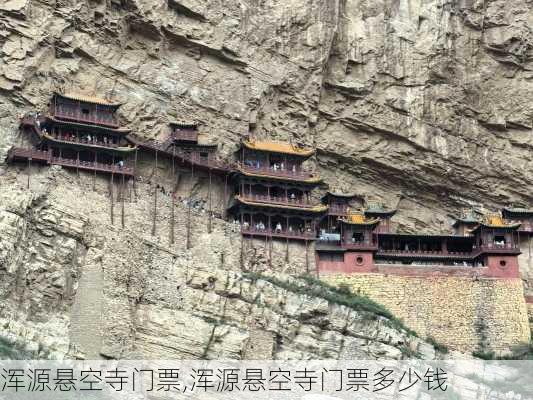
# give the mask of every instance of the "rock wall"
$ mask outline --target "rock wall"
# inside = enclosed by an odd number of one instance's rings
[[[529,321],[531,332],[532,338],[533,336],[533,297],[529,296],[531,297],[526,298],[527,304],[526,302],[528,313]]]
[[[174,186],[168,164],[151,179],[153,164],[148,156],[138,188],[127,187],[122,228],[122,203],[113,201],[114,226],[110,224],[111,208],[109,181],[98,176],[93,186],[92,176],[33,166],[29,191],[25,167],[2,164],[8,148],[19,141],[18,116],[27,111],[44,108],[53,90],[64,89],[111,97],[125,104],[120,108],[120,120],[141,137],[165,139],[171,119],[199,120],[203,140],[218,143],[221,156],[231,160],[241,138],[247,133],[316,147],[317,153],[309,165],[335,188],[358,192],[361,198],[381,201],[400,210],[394,219],[394,228],[401,231],[444,231],[464,206],[493,210],[512,202],[532,204],[533,170],[533,119],[531,2],[495,0],[446,2],[441,0],[266,0],[262,1],[176,0],[157,2],[149,0],[12,0],[0,3],[0,233],[1,288],[0,317],[6,334],[51,348],[59,354],[91,353],[126,354],[134,348],[133,332],[141,331],[146,343],[161,333],[159,322],[173,326],[185,317],[159,297],[145,304],[137,297],[155,262],[162,274],[151,290],[157,292],[171,273],[174,256],[188,269],[241,269],[240,238],[231,225],[216,219],[209,235],[202,207],[194,210],[190,226],[191,248],[186,248],[187,210],[176,206],[175,243],[170,245],[170,200],[155,185]],[[189,178],[185,172],[178,195],[206,198],[206,177]],[[282,244],[274,258],[281,270],[298,273],[305,250],[295,246],[287,268]],[[99,292],[105,295],[86,326],[73,327]],[[521,267],[526,286],[531,288],[531,263],[522,256]],[[213,200],[222,212],[222,187],[219,182]],[[270,266],[263,256],[253,268],[269,270]],[[145,352],[157,354],[163,347],[145,344]],[[261,243],[254,243],[250,253],[265,254]],[[198,323],[201,332],[210,332],[209,325]],[[235,355],[236,347],[228,345],[223,350]],[[102,279],[103,289],[89,286]],[[70,335],[72,346],[62,340]],[[175,355],[188,353],[176,349]]]
[[[519,266],[522,279],[524,283],[524,287],[526,295],[533,296],[533,236],[527,237],[521,237],[520,246],[521,253],[518,258]]]
[[[254,263],[241,266],[241,237],[234,224],[213,217],[212,232],[208,232],[205,212],[198,208],[191,209],[191,247],[186,246],[186,220],[190,209],[179,202],[175,205],[176,227],[174,244],[169,243],[169,196],[160,195],[154,236],[151,231],[153,220],[153,185],[139,181],[124,198],[125,226],[121,225],[121,211],[116,211],[115,222],[111,224],[110,180],[82,172],[66,171],[59,167],[33,168],[28,190],[26,172],[15,167],[7,170],[2,179],[10,184],[0,187],[0,297],[1,337],[18,343],[39,357],[116,358],[250,358],[401,358],[420,353],[424,358],[434,358],[436,354],[432,346],[391,325],[387,319],[367,312],[359,312],[323,299],[299,294],[264,281],[253,281],[241,275],[241,269],[257,272],[275,270],[276,276],[289,278],[281,272],[301,273],[303,249],[290,245],[290,262],[269,263],[259,256],[263,243],[247,242],[247,250],[255,254]],[[286,247],[284,243],[274,246],[273,259],[284,260]],[[115,200],[115,208],[121,210],[120,201]]]
[[[499,279],[452,277],[429,277],[397,276],[378,274],[350,274],[323,277],[327,282],[337,285],[345,285],[355,292],[364,294],[384,305],[422,337],[431,337],[455,350],[468,351],[481,350],[485,351],[490,350],[500,353],[508,352],[513,346],[529,343],[530,333],[527,310],[523,292],[522,283],[519,279]]]

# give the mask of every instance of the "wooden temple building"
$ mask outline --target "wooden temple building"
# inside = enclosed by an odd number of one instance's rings
[[[326,205],[312,203],[311,191],[321,182],[320,178],[305,170],[302,163],[315,153],[310,149],[300,148],[287,143],[260,141],[244,140],[238,153],[239,162],[234,177],[236,193],[230,212],[240,221],[242,235],[248,237],[281,238],[286,240],[311,241],[316,239],[316,226],[318,219],[328,210]]]
[[[128,139],[129,130],[120,127],[116,114],[120,104],[99,98],[76,94],[68,94],[54,93],[49,104],[48,111],[43,115],[39,113],[30,113],[24,116],[21,122],[22,128],[30,133],[29,140],[30,146],[24,147],[12,147],[8,153],[8,161],[22,161],[61,166],[78,170],[94,171],[94,173],[116,174],[128,177],[134,176],[133,160],[137,149],[136,145]]]
[[[454,226],[456,230],[455,234],[430,235],[426,234],[410,234],[389,232],[390,222],[382,223],[383,219],[389,220],[392,211],[380,215],[371,211],[355,213],[351,212],[346,216],[340,219],[342,232],[339,243],[320,239],[317,244],[317,264],[321,273],[366,273],[380,271],[380,266],[417,267],[485,267],[483,272],[495,277],[518,276],[518,268],[517,257],[520,253],[518,228],[520,223],[507,223],[501,216],[495,215],[487,216],[482,220],[475,219],[471,216],[465,216],[457,220]]]
[[[118,175],[135,180],[138,152],[143,151],[155,156],[155,172],[161,156],[170,161],[177,180],[173,190],[173,198],[184,167],[193,177],[197,170],[209,175],[209,233],[212,219],[211,194],[212,175],[224,179],[223,208],[240,224],[242,237],[286,241],[288,258],[289,241],[306,244],[306,255],[309,242],[316,242],[316,264],[320,273],[373,273],[383,266],[412,267],[480,268],[491,276],[502,277],[518,275],[517,257],[520,253],[520,235],[533,236],[533,210],[522,206],[504,208],[500,215],[482,217],[471,211],[464,212],[453,224],[454,233],[437,235],[394,233],[390,221],[397,211],[372,202],[360,208],[357,195],[329,191],[319,201],[313,194],[322,179],[305,168],[305,163],[316,151],[287,143],[246,139],[242,141],[236,155],[236,165],[221,161],[217,158],[217,145],[201,142],[197,123],[187,122],[170,122],[170,133],[164,141],[140,139],[120,125],[116,114],[120,103],[85,95],[54,93],[45,114],[29,113],[22,118],[21,127],[28,135],[27,146],[10,148],[7,161],[32,162],[100,173]],[[154,184],[153,235],[156,231],[157,191]],[[187,247],[190,247],[190,200],[187,221]],[[171,242],[174,243],[174,201],[171,211]],[[228,179],[234,188],[234,196],[227,202],[231,190],[228,186]]]
[[[144,140],[129,134],[128,138],[138,146],[141,150],[152,153],[157,157],[163,157],[172,160],[173,165],[177,167],[185,167],[217,173],[226,173],[230,171],[229,165],[217,159],[217,144],[203,143],[199,142],[199,135],[198,124],[194,122],[170,122],[171,133],[165,141],[149,140]]]
[[[522,206],[510,206],[502,209],[502,215],[505,220],[511,223],[520,223],[520,228],[519,226],[518,231],[521,235],[528,236],[533,236],[533,209]]]

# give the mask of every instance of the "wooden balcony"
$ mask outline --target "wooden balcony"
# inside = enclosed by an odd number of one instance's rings
[[[250,236],[265,237],[269,237],[282,238],[292,240],[306,240],[308,241],[316,239],[314,232],[310,231],[306,231],[302,232],[298,230],[294,230],[292,231],[284,229],[279,230],[264,228],[266,229],[261,229],[250,227],[246,227],[242,226],[241,231],[242,235]]]
[[[67,168],[75,168],[81,170],[87,170],[110,174],[115,174],[129,176],[134,176],[134,169],[130,166],[124,165],[122,168],[117,165],[71,159],[60,157],[53,157],[51,151],[44,151],[33,149],[15,148],[11,148],[8,153],[8,161],[24,161],[29,160],[47,164],[48,165],[60,165]]]
[[[509,254],[520,254],[520,248],[519,244],[510,243],[500,244],[493,243],[489,243],[483,245],[479,247],[475,246],[474,251],[479,254],[482,253],[488,253]]]
[[[459,252],[437,251],[409,250],[386,249],[379,248],[376,256],[385,258],[389,257],[400,258],[442,258],[451,259],[449,258],[458,259],[469,259],[475,257],[475,252]]]
[[[343,216],[347,215],[348,207],[347,205],[343,205],[335,204],[334,203],[329,205],[328,215],[332,215],[339,216]]]
[[[155,152],[156,151],[166,156],[171,158],[173,157],[179,161],[192,165],[206,169],[209,169],[221,171],[232,171],[232,166],[214,158],[213,155],[210,157],[200,157],[200,151],[196,152],[186,152],[177,147],[173,150],[171,139],[164,142],[160,142],[153,140],[145,141],[128,134],[127,138],[133,143],[143,149]]]
[[[345,249],[354,250],[377,250],[378,246],[376,242],[366,241],[362,241],[364,242],[343,242],[341,246]]]
[[[239,196],[241,198],[246,201],[262,203],[269,204],[275,204],[285,206],[295,207],[299,207],[303,209],[308,208],[314,207],[315,206],[305,199],[292,199],[285,197],[267,196],[269,195],[252,194],[246,193]]]
[[[74,144],[88,149],[97,150],[109,150],[120,153],[127,153],[135,151],[136,147],[134,147],[127,145],[121,146],[118,144],[114,144],[111,140],[105,141],[101,141],[95,140],[95,136],[92,137],[91,140],[80,138],[73,136],[57,135],[53,135],[49,133],[42,133],[42,137],[46,138],[52,142],[67,144]]]
[[[374,251],[378,249],[377,243],[373,242],[345,242],[341,240],[327,240],[320,238],[317,241],[317,245],[320,245],[319,249],[324,250],[353,250],[370,251]]]
[[[254,175],[260,175],[294,180],[303,181],[320,181],[320,178],[306,171],[301,170],[297,169],[296,170],[282,169],[275,169],[267,167],[258,167],[249,165],[245,165],[241,164],[240,168],[243,172]]]
[[[50,163],[52,155],[50,151],[44,151],[33,149],[20,148],[12,147],[8,152],[7,157],[8,161],[15,161],[20,160],[18,161],[30,160],[34,161]]]
[[[198,131],[193,129],[176,129],[172,134],[172,138],[174,141],[181,142],[197,143],[198,141]]]
[[[72,109],[65,107],[56,107],[53,111],[53,116],[58,119],[68,120],[75,121],[80,121],[86,123],[108,126],[114,128],[118,128],[119,126],[118,122],[115,116],[111,114],[108,115],[99,113],[92,113],[86,114],[82,113],[80,109]]]

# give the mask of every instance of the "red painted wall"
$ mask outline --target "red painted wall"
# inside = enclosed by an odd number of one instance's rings
[[[377,272],[373,262],[373,252],[346,252],[344,255],[344,262],[340,261],[328,261],[320,260],[320,257],[317,257],[317,263],[320,274],[335,274],[342,273],[347,274],[369,272]]]
[[[499,278],[519,278],[519,273],[518,260],[516,256],[500,255],[492,255],[487,257],[487,262],[485,267],[457,267],[435,266],[408,266],[384,264],[374,264],[372,252],[346,252],[344,255],[344,262],[340,261],[324,261],[317,257],[317,262],[319,273],[323,275],[330,274],[377,273],[402,276],[459,276],[476,277]]]

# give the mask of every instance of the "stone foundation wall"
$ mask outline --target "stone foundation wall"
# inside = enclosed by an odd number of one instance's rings
[[[530,332],[528,317],[521,279],[498,279],[440,276],[431,277],[397,276],[382,274],[352,274],[350,275],[331,275],[321,278],[330,283],[336,285],[347,285],[352,291],[364,294],[388,308],[396,317],[400,318],[423,338],[431,337],[452,349],[466,352],[470,352],[476,349],[493,350],[497,352],[505,352],[515,345],[530,342]],[[529,307],[531,317],[531,304]]]
[[[533,296],[529,296],[527,297],[526,298],[526,304],[528,312],[529,323],[531,332],[531,336],[533,337]]]
[[[519,264],[521,277],[523,278],[525,289],[527,295],[533,295],[533,236],[529,237],[521,236],[520,245],[521,254],[518,256],[518,260]]]

